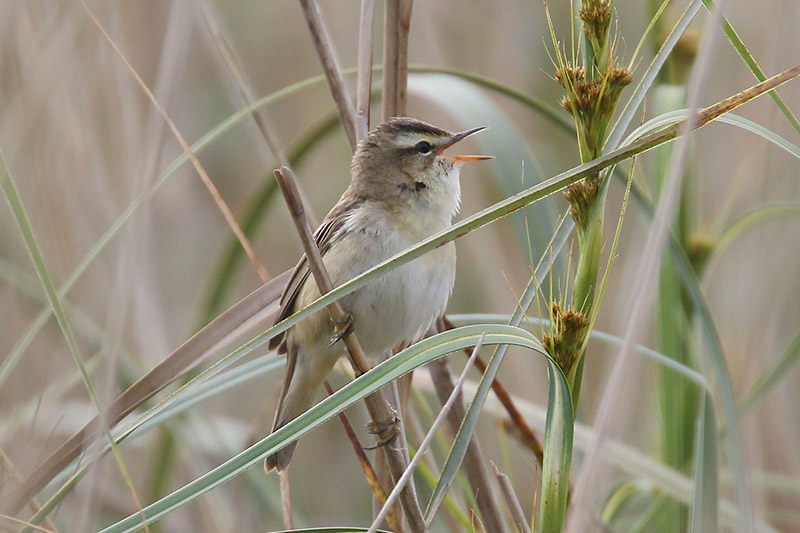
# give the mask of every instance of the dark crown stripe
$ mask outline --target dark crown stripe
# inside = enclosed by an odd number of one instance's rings
[[[378,126],[375,131],[379,130],[385,132],[392,134],[397,133],[416,133],[437,136],[449,136],[450,133],[427,123],[414,119],[406,117],[396,117]]]

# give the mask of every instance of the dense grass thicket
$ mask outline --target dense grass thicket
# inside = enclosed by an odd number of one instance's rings
[[[530,2],[294,1],[2,2],[0,22],[0,270],[0,531],[267,531],[327,526],[326,531],[367,531],[392,488],[392,462],[417,458],[411,485],[375,526],[402,531],[800,531],[800,369],[800,93],[797,1],[597,0]],[[463,167],[463,204],[454,228],[431,237],[273,328],[279,290],[304,249],[272,171],[291,165],[313,228],[348,185],[353,145],[370,127],[395,114],[412,116],[453,131],[485,125],[490,129],[459,144],[460,153],[490,154],[496,159]],[[339,297],[455,238],[458,255],[456,285],[446,314],[429,337],[356,379],[344,359],[330,376],[331,397],[269,437],[285,359],[267,350],[268,339]],[[358,459],[353,443],[374,444],[363,399],[380,390],[402,404],[403,437]],[[263,473],[263,458],[302,435],[287,477]],[[397,453],[386,470],[383,453]]]

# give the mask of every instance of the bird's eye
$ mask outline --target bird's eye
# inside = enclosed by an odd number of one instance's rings
[[[420,141],[415,145],[415,149],[418,153],[422,154],[426,154],[430,153],[433,147],[432,146],[429,142],[425,141]]]

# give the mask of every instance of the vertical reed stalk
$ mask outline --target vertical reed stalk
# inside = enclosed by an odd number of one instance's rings
[[[665,464],[686,474],[691,473],[694,451],[695,427],[699,400],[695,386],[667,367],[661,367],[658,390],[660,421],[661,458]],[[680,275],[670,255],[664,254],[659,277],[657,310],[658,316],[658,345],[661,353],[690,368],[697,368],[697,356],[694,352],[690,338],[694,312],[680,280]],[[686,83],[697,49],[696,35],[687,31],[678,41],[673,52],[667,59],[654,87],[655,116],[685,107],[687,95]],[[698,278],[703,266],[691,249],[695,230],[692,215],[693,180],[685,180],[686,184],[680,197],[673,229],[677,242],[691,260]],[[667,500],[650,523],[660,531],[685,531],[688,526],[688,506],[674,500]],[[663,146],[655,151],[652,172],[652,188],[658,196],[663,189],[672,152],[672,146]],[[652,14],[658,7],[655,2],[649,2]],[[654,49],[662,44],[657,39],[653,39]]]

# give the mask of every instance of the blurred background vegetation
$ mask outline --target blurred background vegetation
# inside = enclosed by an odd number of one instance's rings
[[[800,174],[797,159],[751,132],[714,123],[692,135],[677,233],[692,258],[719,337],[740,411],[750,494],[759,526],[800,532],[800,430],[796,336],[800,333]],[[153,184],[183,149],[80,3],[0,0],[0,144],[56,288],[62,285],[109,227]],[[496,155],[494,162],[467,166],[462,174],[463,214],[470,214],[581,162],[573,133],[524,103],[454,75],[414,72],[414,64],[475,74],[540,100],[570,121],[559,103],[563,89],[554,81],[553,48],[542,2],[441,2],[414,3],[409,46],[408,114],[452,131],[485,124],[491,130],[469,140],[465,151]],[[245,259],[215,304],[209,303],[233,235],[194,170],[186,164],[142,204],[63,300],[101,403],[109,401],[216,315],[260,285],[259,277]],[[290,0],[203,2],[135,0],[127,3],[89,2],[91,10],[191,144],[245,105],[209,31],[208,16],[226,36],[257,98],[321,74],[320,64],[298,3]],[[32,322],[47,304],[10,209],[1,208],[0,237],[0,502],[14,492],[16,483],[96,413],[59,328],[52,319],[19,351]],[[686,517],[655,518],[673,503],[646,464],[668,464],[687,476],[693,464],[669,443],[691,455],[694,413],[665,435],[673,393],[660,365],[636,355],[619,389],[606,387],[617,347],[594,339],[589,345],[577,418],[580,427],[592,427],[604,394],[617,400],[612,423],[601,429],[629,451],[601,457],[588,502],[598,528],[609,498],[628,482],[634,489],[611,525],[618,530],[685,527]],[[267,434],[283,372],[278,368],[210,398],[119,447],[139,498],[144,505],[199,476]],[[458,274],[449,314],[510,314],[568,203],[558,194],[457,240]],[[370,524],[371,495],[339,424],[332,421],[302,439],[292,469],[296,525]],[[277,478],[255,468],[172,513],[157,525],[164,531],[262,531],[282,528]],[[245,120],[199,154],[199,160],[240,222],[279,166],[253,121]],[[727,3],[724,13],[768,76],[793,66],[798,61],[800,4],[792,0]],[[44,525],[62,531],[95,531],[137,510],[111,455],[92,466]],[[622,337],[629,319],[626,310],[651,217],[632,201],[594,330]],[[348,184],[351,149],[337,125],[312,145],[293,166],[313,212],[321,219]],[[324,81],[293,92],[260,113],[282,151],[291,156],[308,136],[336,114]],[[503,427],[503,413],[490,398],[477,431],[487,457],[509,475],[530,521],[537,476],[536,460]],[[292,267],[303,251],[280,195],[271,195],[250,240],[272,277]],[[547,368],[542,359],[512,348],[497,376],[540,433],[548,394]],[[693,58],[710,14],[702,8],[646,102],[641,121],[678,106]],[[698,95],[699,106],[707,106],[756,83],[752,74],[718,29]],[[636,341],[668,355],[675,334],[693,355],[685,364],[702,372],[717,393],[691,314],[678,313],[679,333],[664,333],[663,314],[665,277]],[[359,2],[319,2],[344,69],[356,66]],[[619,24],[618,56],[627,64],[654,14],[649,2],[618,0],[614,5]],[[769,98],[759,99],[736,111],[797,145],[799,136]],[[686,4],[673,0],[648,38],[633,69],[634,85]],[[658,152],[638,158],[633,179],[654,197],[666,155]],[[614,179],[609,186],[602,264],[606,261],[625,186]],[[427,371],[415,373],[418,419],[428,425],[422,399],[438,410]],[[570,2],[549,2],[558,37],[569,50]],[[577,259],[566,250],[555,262],[551,290],[558,296],[572,283],[566,271]],[[720,499],[735,500],[725,449],[721,446]],[[779,91],[791,109],[800,110],[800,85],[790,83]],[[577,435],[571,476],[581,477],[586,444]],[[777,367],[777,372],[754,402],[746,402],[757,384]],[[358,431],[367,420],[361,405],[348,411]],[[753,211],[765,215],[739,231],[735,223]],[[376,63],[380,63],[381,24],[376,24]],[[444,532],[456,526],[442,518],[433,528]],[[528,314],[548,318],[547,303]],[[0,517],[0,528],[19,529],[10,519]],[[331,381],[340,386],[348,377],[339,371]],[[376,21],[382,21],[384,2],[376,3]],[[684,306],[679,293],[670,310]]]

